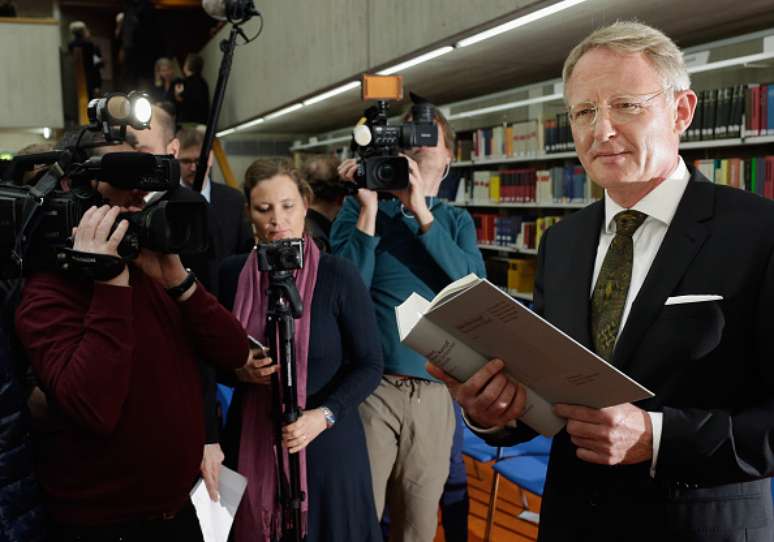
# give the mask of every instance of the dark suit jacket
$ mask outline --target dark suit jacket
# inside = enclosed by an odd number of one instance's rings
[[[217,290],[217,269],[225,258],[232,255],[246,253],[250,251],[255,243],[245,210],[245,198],[239,190],[211,180],[209,227],[212,245],[211,250],[211,262],[210,271],[213,278],[211,286]]]
[[[244,197],[240,191],[223,184],[210,180],[211,187],[210,200],[208,208],[208,225],[209,247],[206,254],[186,255],[183,259],[184,264],[192,269],[205,287],[213,294],[217,296],[217,271],[222,261],[229,256],[249,252],[254,243],[252,233],[246,217]],[[218,420],[216,414],[216,387],[214,371],[206,364],[200,364],[204,390],[206,442],[211,443],[218,441]]]
[[[613,355],[613,364],[656,394],[636,405],[648,411],[663,412],[663,431],[654,480],[649,474],[649,464],[610,467],[593,465],[576,459],[576,449],[564,430],[554,438],[541,513],[540,540],[566,542],[582,540],[661,541],[774,541],[774,521],[769,478],[774,469],[774,203],[738,189],[713,185],[695,171],[621,333]],[[596,202],[547,230],[540,247],[535,289],[535,310],[585,346],[593,348],[590,333],[590,289],[598,241],[604,215],[604,202]],[[668,296],[715,293],[724,297],[719,301],[664,306]],[[502,443],[512,443],[532,436],[525,426],[490,439]]]

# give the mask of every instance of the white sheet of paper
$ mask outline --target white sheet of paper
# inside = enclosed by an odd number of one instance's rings
[[[217,503],[211,500],[202,479],[197,482],[191,492],[191,500],[196,510],[205,542],[226,542],[239,504],[246,488],[247,480],[244,476],[228,468],[221,465],[219,480],[219,487],[220,499]]]

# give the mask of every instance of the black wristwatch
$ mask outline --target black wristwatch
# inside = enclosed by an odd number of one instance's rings
[[[179,285],[166,289],[166,291],[173,299],[177,300],[193,285],[196,280],[196,276],[190,269],[186,269],[187,273],[188,273],[186,277]]]

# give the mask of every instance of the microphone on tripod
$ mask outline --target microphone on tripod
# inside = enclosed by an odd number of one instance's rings
[[[218,20],[239,21],[244,22],[250,19],[251,17],[259,14],[254,5],[253,0],[202,0],[202,8],[212,17]]]

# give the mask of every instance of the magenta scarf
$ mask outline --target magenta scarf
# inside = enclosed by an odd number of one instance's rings
[[[237,542],[266,542],[279,539],[281,533],[280,512],[281,508],[277,500],[277,479],[275,465],[275,455],[279,450],[285,455],[284,463],[287,475],[287,452],[275,439],[272,418],[272,395],[270,386],[246,385],[242,406],[242,418],[238,465],[238,471],[247,478],[247,488],[235,518],[235,534]],[[307,366],[310,330],[310,312],[320,256],[320,251],[309,236],[305,234],[304,268],[296,272],[295,282],[304,305],[302,316],[295,323],[295,345],[298,401],[300,408],[304,410],[307,396]],[[265,326],[268,297],[269,275],[258,270],[256,251],[252,250],[239,277],[233,312],[250,335],[263,342],[265,337]],[[304,449],[300,454],[300,469],[301,489],[308,497],[306,469],[306,453]],[[308,502],[305,498],[302,504],[302,529],[305,536]]]

